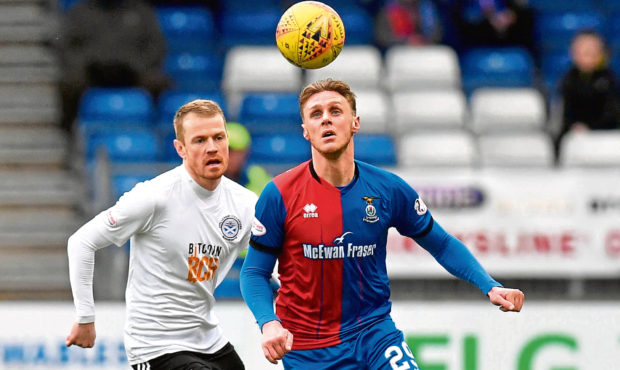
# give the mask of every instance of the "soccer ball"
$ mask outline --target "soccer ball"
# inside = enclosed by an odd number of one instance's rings
[[[276,41],[278,48],[284,57],[291,63],[299,67],[309,69],[315,69],[323,67],[334,61],[341,51],[345,41],[345,32],[344,25],[339,15],[329,6],[317,1],[303,1],[293,5],[285,11],[277,25],[276,34]]]

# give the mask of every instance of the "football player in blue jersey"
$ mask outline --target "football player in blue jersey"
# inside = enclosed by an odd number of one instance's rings
[[[275,364],[281,358],[286,369],[418,369],[417,365],[401,331],[396,327],[390,316],[391,307],[389,282],[386,269],[386,248],[388,229],[393,226],[403,235],[410,237],[429,252],[450,273],[476,286],[503,311],[521,311],[525,295],[519,290],[505,288],[486,272],[464,244],[441,228],[413,188],[395,174],[354,159],[354,135],[360,130],[360,119],[356,113],[356,97],[345,82],[329,79],[315,82],[304,89],[299,97],[303,135],[310,142],[312,159],[276,177],[266,185],[257,203],[249,250],[241,274],[241,286],[243,297],[254,315],[262,332],[262,348],[266,358]],[[281,285],[273,312],[273,292],[268,282],[277,260]]]

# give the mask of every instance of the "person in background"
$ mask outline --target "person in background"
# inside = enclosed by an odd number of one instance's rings
[[[556,158],[559,153],[562,138],[570,131],[601,130],[620,129],[620,101],[616,76],[609,66],[609,61],[605,43],[601,35],[594,30],[584,30],[577,33],[571,42],[570,51],[572,65],[562,78],[559,85],[562,101],[562,126],[556,140]]]
[[[259,195],[264,187],[272,178],[264,168],[258,165],[252,164],[248,164],[248,159],[251,143],[251,136],[247,129],[242,124],[235,122],[228,122],[227,127],[229,138],[229,147],[230,159],[228,168],[224,175]]]
[[[450,41],[457,50],[464,51],[470,48],[492,46],[522,46],[533,52],[533,13],[524,0],[439,0],[440,8],[450,12],[447,21],[455,25],[455,34],[450,35]]]
[[[166,54],[166,42],[161,30],[154,10],[151,5],[143,0],[83,0],[70,7],[62,20],[58,44],[61,72],[59,87],[62,103],[61,125],[68,131],[72,130],[73,122],[77,115],[82,94],[90,87],[97,86],[107,87],[126,86],[144,87],[155,97],[170,85],[170,79],[163,71],[163,64]]]
[[[375,20],[375,40],[377,45],[384,50],[394,45],[421,45],[434,44],[440,42],[442,37],[442,31],[438,14],[433,2],[429,0],[390,0],[378,13]]]

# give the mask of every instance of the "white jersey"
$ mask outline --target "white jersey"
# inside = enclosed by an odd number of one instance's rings
[[[92,292],[92,276],[95,251],[110,244],[121,246],[130,238],[130,258],[126,297],[125,345],[129,363],[134,364],[144,362],[167,353],[186,351],[214,353],[227,343],[213,311],[215,300],[213,294],[215,289],[224,278],[240,251],[248,246],[257,195],[224,176],[215,191],[208,191],[196,183],[182,165],[151,180],[139,184],[121,197],[114,206],[102,212],[77,231],[69,240],[68,245],[71,283],[79,322],[94,322],[94,304]]]

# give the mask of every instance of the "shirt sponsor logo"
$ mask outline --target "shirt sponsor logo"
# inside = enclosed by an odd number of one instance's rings
[[[236,217],[232,215],[228,215],[222,219],[222,220],[219,224],[220,229],[224,238],[225,239],[231,241],[235,239],[238,235],[242,227],[240,220]]]
[[[426,213],[428,209],[424,202],[423,202],[421,198],[417,198],[414,203],[414,209],[415,209],[417,214],[421,216],[425,214]]]
[[[332,245],[319,244],[315,245],[307,243],[302,243],[304,257],[314,260],[325,260],[336,259],[353,258],[373,256],[376,249],[376,244],[360,245],[355,245],[352,243],[348,243],[344,246],[344,240],[347,235],[352,234],[352,232],[348,231],[335,238]]]
[[[254,218],[252,225],[251,231],[254,236],[260,236],[265,235],[267,231],[265,226],[256,218]]]
[[[365,196],[361,198],[366,202],[365,212],[366,216],[363,219],[363,221],[369,223],[374,223],[376,222],[380,219],[377,215],[377,211],[374,205],[373,204],[373,200],[377,199],[381,199],[379,197],[371,196]]]
[[[204,281],[213,280],[215,277],[215,273],[219,266],[220,256],[224,250],[224,246],[207,243],[198,242],[196,243],[189,243],[188,248],[188,275],[187,279],[189,282],[196,283]]]
[[[318,218],[318,214],[316,211],[318,207],[315,204],[311,203],[310,204],[306,204],[303,208],[304,212],[303,217],[306,218]]]

